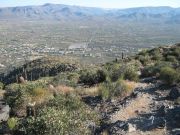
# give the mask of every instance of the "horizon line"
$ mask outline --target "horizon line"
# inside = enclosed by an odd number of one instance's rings
[[[167,6],[161,5],[163,6],[136,6],[132,7],[118,8],[110,8],[100,7],[96,6],[98,7],[94,6],[90,6],[76,5],[74,4],[70,5],[72,4],[67,4],[53,3],[46,3],[42,4],[34,5],[36,4],[29,5],[31,4],[27,5],[15,6],[0,6],[0,8],[6,8],[21,7],[25,7],[34,6],[34,7],[38,6],[53,5],[57,5],[72,6],[79,7],[92,8],[96,8],[110,10],[115,9],[113,10],[120,9],[124,9],[139,8],[150,8],[163,7],[176,8],[180,8],[180,7]]]

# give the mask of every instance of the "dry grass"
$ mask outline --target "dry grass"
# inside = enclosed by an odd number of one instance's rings
[[[36,102],[36,104],[40,104],[47,101],[52,97],[52,93],[50,93],[50,91],[46,89],[42,88],[36,88],[32,90],[31,95],[31,102]]]
[[[96,86],[92,87],[84,88],[84,87],[76,89],[76,93],[80,95],[84,95],[93,96],[97,96],[99,93],[99,86]]]
[[[126,81],[123,82],[126,84],[127,88],[127,90],[131,91],[134,90],[135,87],[137,87],[137,83],[135,82],[126,80]]]
[[[119,96],[123,98],[124,97],[126,97],[130,95],[137,86],[137,83],[135,82],[130,81],[126,80],[120,80],[119,83],[120,88],[121,87],[120,91],[120,95]]]
[[[69,94],[74,92],[74,88],[72,87],[71,87],[64,85],[59,85],[55,87],[56,93],[59,94],[57,93],[65,94]]]

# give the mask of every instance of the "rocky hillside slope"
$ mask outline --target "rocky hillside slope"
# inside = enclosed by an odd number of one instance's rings
[[[35,134],[39,135],[50,134],[87,134],[102,135],[100,134],[115,135],[163,135],[180,135],[180,129],[180,62],[180,44],[156,48],[149,50],[144,50],[135,56],[123,59],[118,59],[100,66],[94,65],[83,67],[76,63],[75,64],[57,59],[39,59],[28,63],[23,66],[12,71],[8,74],[16,77],[16,73],[21,74],[19,82],[7,84],[6,81],[0,84],[0,89],[6,89],[2,93],[0,105],[0,113],[7,117],[1,118],[0,129],[0,134],[30,135]],[[23,76],[24,70],[27,74],[32,73],[38,77],[33,80],[23,80],[27,76]],[[10,107],[10,116],[8,119],[8,110],[6,114],[3,109],[6,105]],[[47,68],[52,74],[42,75]]]

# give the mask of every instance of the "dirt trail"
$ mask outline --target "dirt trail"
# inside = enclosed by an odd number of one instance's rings
[[[152,122],[154,118],[155,119],[153,115],[153,111],[157,108],[153,105],[157,104],[155,100],[157,97],[157,93],[155,93],[156,84],[148,83],[139,83],[136,89],[137,93],[138,91],[138,95],[137,97],[133,99],[121,109],[113,114],[111,115],[110,119],[111,123],[114,123],[118,121],[124,121],[129,123],[133,125],[133,131],[127,132],[124,134],[131,135],[165,135],[166,133],[166,129],[164,128],[153,128],[152,130],[148,130],[149,126],[148,125],[154,124],[150,122]]]
[[[130,101],[130,103],[129,103],[119,111],[115,113],[111,116],[111,120],[112,122],[116,122],[118,120],[126,121],[131,118],[136,117],[137,117],[139,113],[145,113],[150,111],[150,107],[152,103],[153,105],[152,95],[151,95],[148,93],[140,93],[137,97]],[[150,87],[150,84],[144,83],[138,83],[136,90],[137,88],[139,91],[140,92],[148,87]]]
[[[129,102],[128,106],[125,107],[111,116],[111,121],[114,122],[118,120],[126,121],[127,120],[134,117],[138,117],[138,114],[141,113],[145,113],[149,112],[150,108],[150,106],[152,103],[153,102],[151,96],[148,94],[143,94],[139,96],[130,103]]]
[[[167,118],[171,118],[172,114],[168,114],[167,110],[168,111],[173,109],[167,107],[169,107],[169,102],[170,101],[166,100],[167,94],[168,91],[164,91],[160,90],[162,83],[153,78],[150,78],[151,82],[146,78],[145,77],[146,81],[141,80],[141,83],[138,83],[137,87],[132,95],[126,98],[122,101],[116,101],[104,103],[107,109],[106,113],[102,112],[102,114],[107,114],[104,116],[106,116],[103,120],[105,124],[102,124],[95,134],[99,135],[107,132],[107,134],[114,135],[170,135],[170,134],[169,130],[173,129],[168,127],[168,124],[173,125],[167,122]],[[177,127],[176,124],[173,128]]]

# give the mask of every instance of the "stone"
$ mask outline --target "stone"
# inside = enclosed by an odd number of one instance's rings
[[[128,124],[128,132],[130,133],[136,131],[136,126],[132,124],[128,123],[127,126]]]
[[[128,130],[128,126],[126,122],[118,120],[119,121],[117,121],[110,126],[109,131],[111,134],[123,134],[124,132]]]
[[[173,100],[177,99],[180,95],[180,87],[176,87],[172,88],[169,94],[169,98]]]
[[[25,83],[26,82],[24,78],[25,77],[20,76],[19,79],[20,83]]]
[[[172,130],[172,133],[175,135],[179,135],[180,133],[180,128],[176,128]]]
[[[9,117],[10,109],[9,105],[0,105],[1,106],[0,109],[0,122],[5,121],[7,121]]]

